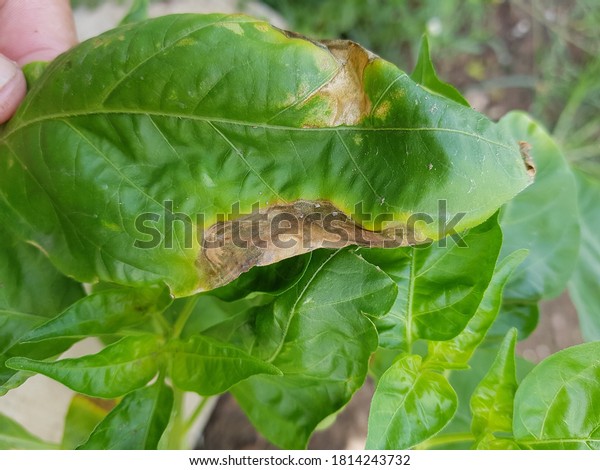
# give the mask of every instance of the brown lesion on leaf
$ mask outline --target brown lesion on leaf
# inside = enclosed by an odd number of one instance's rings
[[[340,65],[338,72],[331,80],[317,91],[315,95],[326,99],[332,110],[327,125],[332,126],[346,125],[350,126],[359,124],[371,112],[371,102],[364,89],[364,71],[369,62],[373,60],[376,56],[352,41],[342,40],[331,40],[322,43],[338,61]]]
[[[534,177],[536,172],[535,164],[530,154],[532,147],[528,142],[524,141],[519,141],[520,153],[525,165],[527,173],[532,181]]]
[[[414,244],[415,234],[403,227],[391,226],[379,231],[372,231],[364,228],[328,201],[315,201],[299,200],[292,203],[275,205],[270,207],[256,210],[249,214],[230,220],[218,222],[204,231],[201,250],[196,263],[202,282],[201,289],[211,289],[227,284],[255,266],[264,266],[320,248],[338,249],[352,245],[368,247],[390,248]]]

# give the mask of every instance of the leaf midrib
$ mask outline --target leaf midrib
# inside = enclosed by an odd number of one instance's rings
[[[47,121],[60,120],[66,121],[70,118],[98,116],[103,115],[137,115],[178,119],[186,119],[210,123],[227,124],[253,128],[287,131],[306,132],[339,132],[350,131],[373,132],[442,132],[462,135],[503,148],[511,152],[518,153],[517,149],[499,142],[486,138],[481,135],[472,133],[459,129],[435,127],[374,127],[352,126],[322,127],[297,127],[273,124],[267,124],[263,122],[252,122],[219,117],[201,116],[163,111],[120,109],[106,109],[93,111],[89,110],[76,111],[69,113],[63,113],[49,114],[23,123],[7,132],[2,138],[4,140],[8,139],[14,133],[24,128]]]

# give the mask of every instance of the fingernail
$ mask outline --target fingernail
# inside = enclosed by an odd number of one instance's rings
[[[17,74],[19,69],[16,63],[12,61],[1,55],[0,56],[0,90],[13,79]]]

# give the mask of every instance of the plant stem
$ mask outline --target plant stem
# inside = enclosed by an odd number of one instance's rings
[[[437,446],[462,442],[469,442],[474,441],[474,436],[470,433],[451,433],[446,435],[435,436],[420,444],[415,448],[420,449],[430,449]]]
[[[208,397],[200,397],[200,401],[199,403],[193,412],[183,425],[183,429],[187,434],[191,428],[194,424],[206,406],[208,402]]]
[[[173,408],[170,419],[169,425],[166,431],[167,436],[165,448],[171,450],[179,450],[188,448],[185,441],[186,432],[184,428],[183,416],[184,412],[183,408],[184,400],[184,392],[177,387],[173,387],[174,399],[173,404]]]
[[[198,294],[188,299],[184,307],[179,315],[173,328],[173,338],[178,338],[181,334],[184,327],[192,313],[199,299]]]

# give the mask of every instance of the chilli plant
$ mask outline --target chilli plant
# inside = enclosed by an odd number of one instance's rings
[[[375,449],[438,448],[600,448],[600,342],[590,342],[558,352],[534,367],[515,355],[515,343],[535,327],[538,301],[562,292],[576,264],[580,234],[576,182],[558,148],[540,126],[524,113],[510,113],[496,124],[472,109],[456,89],[436,78],[425,39],[411,76],[351,41],[316,42],[243,15],[179,15],[138,21],[144,1],[118,28],[78,45],[49,64],[27,65],[29,93],[17,113],[0,131],[0,395],[40,372],[77,392],[68,412],[62,444],[44,442],[7,417],[0,415],[0,448],[152,449],[180,447],[191,420],[182,411],[183,394],[190,392],[206,397],[231,392],[255,427],[279,448],[304,448],[318,425],[342,409],[369,376],[377,383],[369,414],[367,447]],[[101,339],[104,348],[95,354],[61,360],[61,353],[88,336]],[[586,276],[573,280],[585,289]]]

